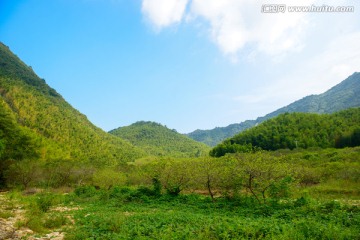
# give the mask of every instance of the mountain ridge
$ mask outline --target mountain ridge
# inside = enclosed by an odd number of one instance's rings
[[[133,161],[137,158],[147,155],[142,150],[137,148],[126,141],[112,135],[97,127],[88,120],[86,116],[74,108],[55,90],[46,84],[45,80],[38,77],[34,71],[11,52],[9,48],[0,42],[0,99],[3,105],[2,109],[9,111],[15,116],[16,124],[27,130],[41,144],[38,150],[42,159],[56,158],[61,159],[77,159],[83,161],[97,162],[98,165],[111,165],[118,164],[122,162]]]
[[[320,113],[331,113],[353,107],[360,107],[360,72],[355,72],[344,80],[323,93],[316,95],[310,95],[298,100],[261,117],[259,117],[255,120],[247,120],[243,122],[231,124],[225,127],[219,127],[208,130],[196,130],[185,135],[197,141],[202,142],[210,146],[215,146],[222,141],[256,125],[263,122],[268,119],[275,117],[283,113],[289,112]]]
[[[226,140],[219,144],[210,151],[211,156],[219,157],[228,153],[243,152],[251,152],[261,150],[272,151],[282,149],[291,149],[300,148],[304,149],[311,148],[333,148],[354,147],[360,145],[360,107],[356,107],[328,114],[328,113],[321,114],[315,113],[301,113],[297,112],[289,113],[283,113],[273,118],[268,119],[257,126],[246,130]]]

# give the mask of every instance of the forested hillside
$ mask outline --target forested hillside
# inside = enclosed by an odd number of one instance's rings
[[[237,124],[232,124],[226,127],[217,127],[211,130],[200,130],[198,129],[191,133],[187,134],[188,137],[196,141],[201,142],[209,146],[216,146],[217,144],[225,139],[235,135],[240,132],[252,127],[256,124],[256,120],[247,120],[247,121]]]
[[[139,147],[144,150],[151,155],[160,156],[192,157],[198,156],[207,155],[210,148],[204,144],[195,141],[185,136],[158,123],[141,121],[126,127],[121,127],[108,132],[114,135],[120,137],[129,141],[134,145]]]
[[[308,96],[266,115],[255,120],[248,120],[241,123],[232,124],[226,127],[219,127],[209,130],[197,130],[186,135],[197,141],[202,142],[210,146],[214,146],[227,138],[229,138],[268,119],[275,117],[283,113],[290,112],[331,113],[353,107],[360,107],[360,73],[356,72],[350,76],[339,84],[322,94]]]
[[[324,93],[317,95],[312,95],[308,96],[289,105],[279,109],[263,117],[258,118],[256,122],[261,122],[268,119],[279,115],[280,114],[288,112],[298,112],[321,113],[332,113],[354,107],[360,107],[360,72],[355,72],[350,76],[346,79],[340,83]]]
[[[95,126],[82,114],[65,101],[57,92],[46,84],[45,80],[39,78],[30,67],[25,64],[9,50],[9,48],[1,43],[0,48],[0,142],[0,157],[2,162],[11,159],[19,160],[31,158],[48,159],[72,159],[90,162],[102,165],[111,165],[123,162],[131,161],[138,157],[143,156],[144,152],[121,139],[105,132]]]
[[[255,127],[247,130],[231,138],[226,140],[211,150],[210,154],[213,156],[222,156],[228,153],[252,151],[258,149],[269,150],[286,149],[303,148],[318,147],[323,148],[353,146],[360,145],[360,108],[350,108],[350,109],[331,114],[297,113],[288,113],[282,114],[277,117],[270,119]]]

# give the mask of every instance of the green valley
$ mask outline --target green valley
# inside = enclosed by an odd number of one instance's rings
[[[106,132],[92,124],[87,117],[74,108],[54,89],[50,87],[4,45],[0,43],[0,191],[0,235],[1,239],[156,239],[360,239],[360,107],[348,108],[339,101],[333,105],[323,102],[319,105],[324,113],[305,113],[293,111],[289,108],[255,126],[253,121],[244,122],[241,126],[231,126],[227,131],[234,135],[236,131],[243,131],[213,148],[213,149],[159,123],[142,121]],[[348,79],[341,88],[353,89],[353,93],[340,94],[334,87],[326,96],[341,99],[346,95],[347,103],[356,103],[358,96],[358,72]],[[227,136],[220,129],[216,129],[217,141]],[[211,133],[207,138],[208,144],[214,144]]]

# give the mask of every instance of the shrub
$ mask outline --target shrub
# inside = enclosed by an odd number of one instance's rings
[[[26,222],[26,226],[32,230],[36,232],[41,233],[45,231],[45,229],[44,229],[42,220],[40,216],[36,216],[36,215],[29,218],[30,219]]]
[[[341,206],[339,202],[335,200],[331,200],[333,201],[324,202],[326,203],[321,204],[319,208],[325,213],[331,213],[335,210],[337,210],[341,209]]]
[[[115,186],[116,187],[112,187],[109,192],[109,197],[112,198],[122,198],[126,195],[131,195],[129,194],[133,191],[131,189],[127,187],[123,187]]]
[[[294,207],[301,207],[306,206],[313,202],[313,200],[306,196],[301,196],[301,197],[295,200],[294,203]]]
[[[43,224],[44,227],[47,228],[51,229],[60,227],[67,224],[69,220],[68,219],[67,217],[62,214],[53,214],[51,215],[46,217]]]
[[[41,193],[36,196],[36,204],[39,210],[43,212],[47,212],[54,203],[55,197],[55,195],[51,193]]]
[[[81,197],[91,197],[97,195],[97,191],[94,186],[80,186],[82,187],[77,187],[74,191],[75,195]]]
[[[126,177],[123,173],[116,171],[112,169],[104,169],[100,170],[94,174],[93,179],[94,185],[98,186],[103,189],[109,189],[113,186],[124,186],[126,182],[127,178]]]
[[[290,190],[290,186],[293,182],[294,181],[292,177],[290,176],[285,176],[280,182],[276,182],[270,186],[269,191],[270,197],[275,198],[273,199],[287,198],[289,197],[291,192]]]

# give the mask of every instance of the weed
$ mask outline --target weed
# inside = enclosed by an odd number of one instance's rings
[[[36,215],[28,219],[27,223],[26,221],[26,226],[32,230],[36,232],[41,233],[45,232],[45,230],[43,224],[42,218],[40,216],[36,216]]]
[[[291,201],[271,201],[266,205],[259,205],[256,200],[250,197],[218,198],[213,202],[209,198],[194,194],[174,196],[165,194],[158,198],[148,197],[147,201],[139,201],[139,198],[144,198],[148,191],[124,188],[114,188],[110,190],[110,200],[106,202],[93,202],[92,204],[84,203],[83,210],[75,214],[76,225],[66,237],[68,239],[195,239],[331,239],[335,237],[339,239],[356,239],[360,233],[358,227],[360,223],[360,210],[357,206],[346,207],[334,201],[319,202],[307,196]],[[111,199],[122,199],[125,194],[128,198],[119,205],[113,205]]]
[[[26,226],[26,222],[23,220],[19,220],[15,222],[15,227],[19,229]]]
[[[67,224],[69,221],[69,220],[65,215],[58,213],[54,214],[52,214],[47,216],[44,221],[43,226],[46,228],[51,229],[58,228],[62,226]]]
[[[5,218],[5,219],[16,216],[10,211],[2,210],[0,210],[0,218]]]
[[[97,191],[94,186],[83,186],[76,188],[74,192],[76,196],[83,197],[92,197],[96,195],[97,193]]]
[[[56,196],[54,194],[50,193],[41,193],[37,195],[36,196],[36,204],[39,209],[43,212],[47,212],[54,203],[55,201]]]

